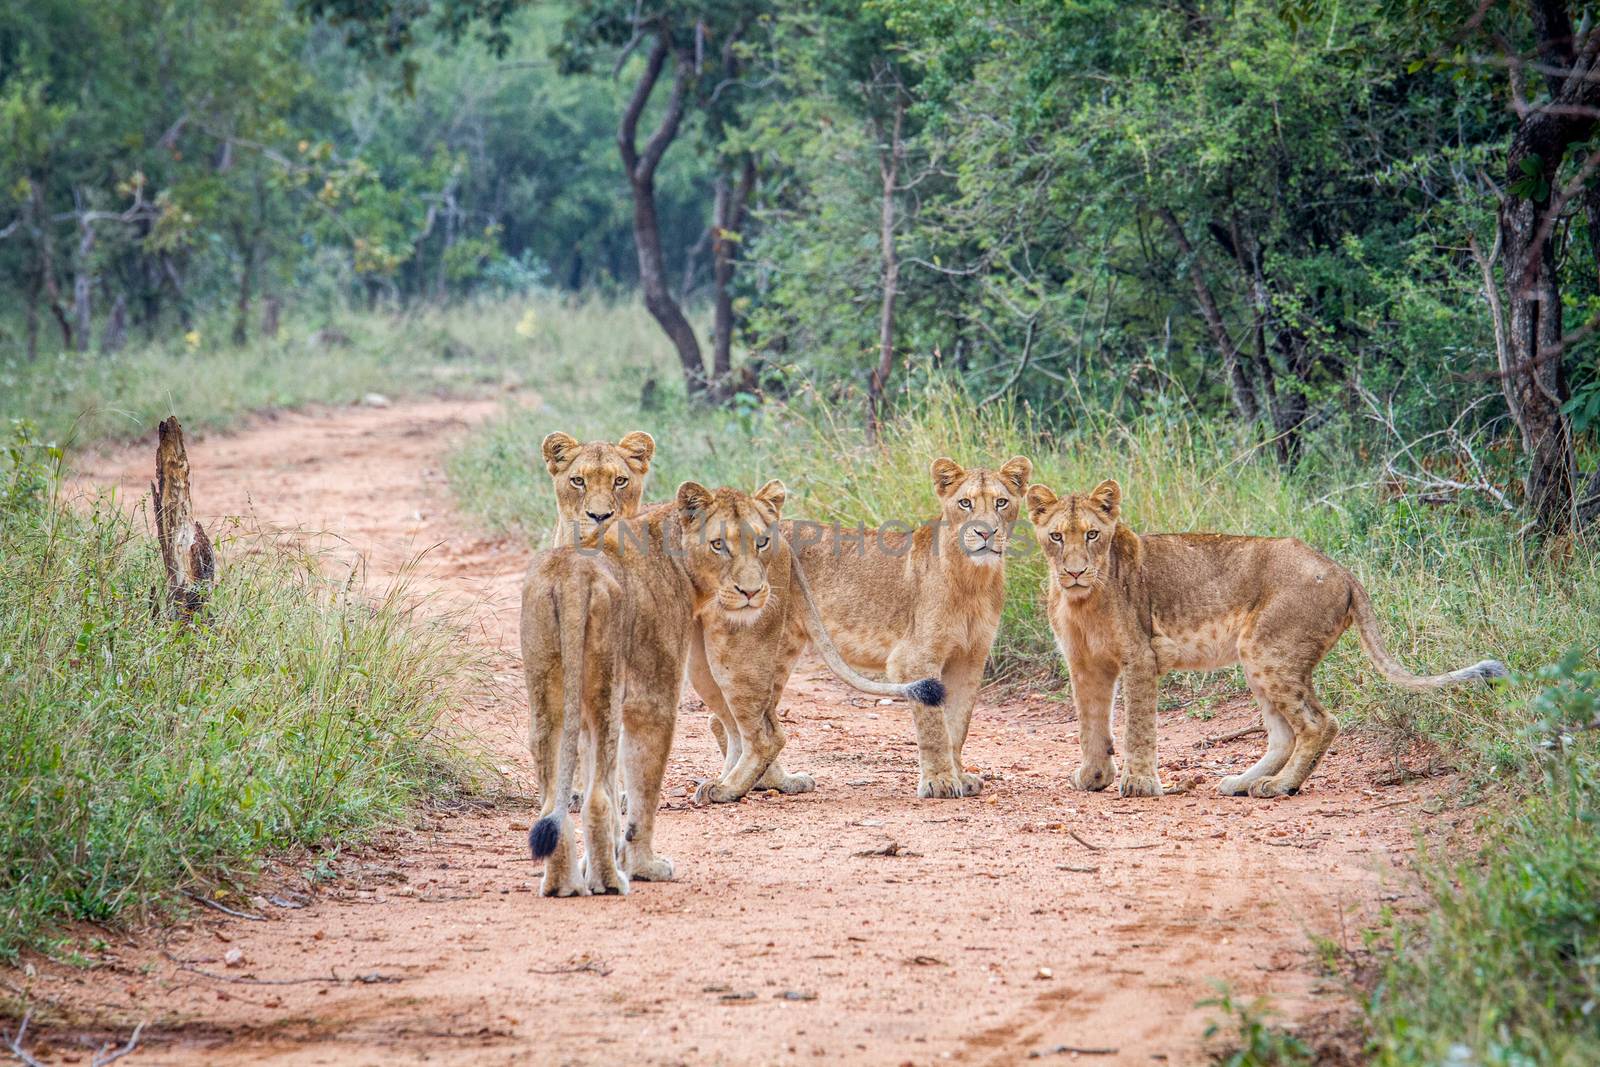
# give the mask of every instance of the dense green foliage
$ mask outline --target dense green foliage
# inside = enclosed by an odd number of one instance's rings
[[[445,630],[416,621],[399,591],[375,604],[317,576],[305,562],[261,552],[232,556],[224,542],[221,579],[201,620],[189,627],[152,617],[151,596],[164,580],[160,555],[135,520],[109,501],[82,511],[57,502],[59,483],[47,450],[24,435],[13,439],[0,462],[0,746],[0,958],[76,919],[105,920],[148,906],[173,888],[248,875],[263,856],[293,845],[315,845],[400,818],[420,794],[442,788],[466,766],[437,732],[441,717],[476,669]]]
[[[626,87],[604,76],[560,76],[549,52],[560,36],[561,13],[544,8],[518,14],[508,48],[500,56],[437,36],[420,45],[408,93],[396,64],[353,64],[336,30],[303,20],[283,0],[159,3],[38,1],[0,10],[0,289],[12,311],[0,316],[0,361],[60,348],[119,348],[124,330],[174,338],[199,324],[205,349],[255,334],[270,301],[310,314],[346,299],[438,300],[475,291],[627,284],[636,272],[624,183],[615,162],[615,117]],[[698,208],[703,175],[693,155],[667,160],[660,181],[666,235],[678,264],[704,228]]]

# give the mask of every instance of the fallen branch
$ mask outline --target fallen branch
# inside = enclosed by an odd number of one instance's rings
[[[267,917],[240,911],[230,908],[215,901],[201,896],[191,892],[185,891],[184,895],[200,904],[230,916],[251,921],[269,921]]]
[[[1072,1046],[1063,1044],[1046,1049],[1029,1052],[1029,1059],[1041,1058],[1051,1055],[1072,1055],[1105,1056],[1118,1054],[1119,1048]]]
[[[604,977],[611,973],[611,968],[602,961],[590,960],[582,963],[570,966],[544,969],[536,968],[530,968],[529,973],[537,974],[552,975],[591,973]]]
[[[303,984],[321,984],[342,985],[351,983],[372,984],[390,984],[404,981],[404,977],[372,972],[355,976],[349,979],[342,978],[330,968],[330,977],[313,976],[291,979],[262,979],[246,976],[226,975],[196,967],[175,956],[164,947],[161,954],[181,970],[213,980],[237,984],[260,986],[287,986]]]
[[[897,842],[891,842],[880,848],[864,850],[853,853],[854,857],[917,857],[923,854],[905,849]]]
[[[1218,744],[1226,743],[1243,737],[1265,732],[1265,726],[1259,721],[1251,725],[1223,734],[1212,737],[1202,738],[1195,746],[1202,749],[1213,747]]]
[[[27,1028],[31,1018],[31,1009],[24,1014],[17,1033],[14,1037],[8,1033],[4,1034],[9,1051],[22,1063],[28,1067],[45,1067],[41,1063],[25,1050],[24,1044]]]
[[[143,1020],[135,1027],[126,1044],[119,1048],[114,1048],[109,1042],[103,1045],[91,1058],[91,1067],[104,1067],[130,1054],[137,1048],[140,1036],[146,1024]]]
[[[1096,845],[1086,840],[1074,830],[1068,830],[1069,835],[1086,848],[1095,851],[1101,851],[1110,849],[1123,850],[1136,850],[1156,847],[1162,842],[1155,842],[1125,845]]]

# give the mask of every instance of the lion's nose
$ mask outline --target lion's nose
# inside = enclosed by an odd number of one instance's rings
[[[747,601],[752,600],[761,590],[760,586],[753,590],[747,590],[735,584],[734,589],[745,597]]]
[[[992,537],[995,531],[992,529],[979,526],[974,528],[981,540],[987,541]]]
[[[1079,579],[1087,570],[1070,571],[1072,570],[1064,570],[1064,573],[1069,577],[1075,580]]]
[[[609,511],[599,514],[592,512],[585,512],[589,518],[597,524],[603,522],[611,517],[615,511]]]

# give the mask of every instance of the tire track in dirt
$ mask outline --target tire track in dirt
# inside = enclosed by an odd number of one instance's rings
[[[4,977],[75,1025],[101,1033],[151,1019],[135,1063],[518,1064],[1012,1063],[1057,1046],[1116,1049],[1092,1063],[1199,1063],[1211,978],[1226,978],[1243,997],[1264,994],[1292,1021],[1344,1007],[1337,983],[1319,977],[1308,933],[1340,937],[1410,890],[1405,878],[1381,874],[1413,851],[1413,824],[1440,782],[1376,787],[1391,763],[1360,737],[1345,733],[1301,796],[1268,802],[1214,796],[1213,780],[1255,760],[1258,736],[1199,751],[1197,740],[1250,722],[1248,698],[1226,701],[1213,722],[1162,712],[1162,773],[1169,782],[1205,775],[1196,793],[1151,801],[1072,792],[1061,781],[1079,757],[1070,705],[1048,695],[979,702],[968,759],[994,776],[978,799],[917,801],[914,730],[904,707],[866,700],[808,661],[796,673],[784,705],[787,766],[817,775],[817,793],[689,809],[682,788],[718,765],[702,710],[686,688],[657,847],[678,863],[678,883],[640,886],[626,899],[542,900],[525,842],[533,789],[516,649],[516,595],[528,548],[475,534],[453,510],[440,462],[450,441],[500,408],[495,402],[432,401],[290,414],[190,443],[197,511],[207,520],[246,514],[268,532],[326,550],[330,568],[361,563],[380,586],[422,553],[408,576],[490,651],[499,686],[493,699],[465,704],[458,726],[480,740],[510,779],[513,795],[386,833],[338,861],[340,876],[299,908],[266,907],[264,923],[199,910],[188,922],[117,940],[93,971],[37,959]],[[148,448],[86,461],[81,484],[118,487],[131,506],[148,484]],[[263,981],[314,979],[281,986],[219,980],[197,971]],[[74,1039],[70,1027],[45,1035],[46,1049]],[[233,947],[245,956],[233,970],[218,961]],[[900,856],[861,855],[894,842]]]

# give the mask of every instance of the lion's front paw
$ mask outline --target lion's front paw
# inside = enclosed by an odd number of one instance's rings
[[[627,878],[613,863],[602,868],[600,864],[590,864],[586,858],[585,867],[587,891],[593,895],[627,895],[629,888]]]
[[[780,771],[775,774],[770,768],[756,784],[756,789],[761,790],[775,789],[786,795],[793,795],[815,791],[816,783],[812,776],[802,773],[785,773]]]
[[[963,781],[953,773],[943,773],[934,775],[923,774],[919,781],[918,796],[925,799],[942,799],[959,798],[965,795]]]
[[[978,795],[983,787],[983,781],[979,774],[967,772],[963,772],[959,775],[962,786],[962,795],[967,797]]]
[[[675,872],[674,864],[670,860],[663,857],[652,857],[647,860],[641,860],[628,864],[627,876],[633,880],[648,882],[667,882],[673,880]]]
[[[1251,781],[1246,775],[1240,774],[1226,777],[1220,780],[1217,787],[1220,795],[1227,796],[1242,796],[1248,794]]]
[[[720,780],[701,782],[696,791],[694,797],[694,804],[703,805],[713,803],[730,803],[738,801],[744,795],[723,784]]]
[[[590,895],[590,890],[588,886],[575,881],[568,876],[558,874],[554,876],[547,870],[541,882],[541,895],[548,897],[566,897]]]
[[[1258,798],[1271,798],[1281,796],[1295,796],[1299,791],[1299,786],[1291,784],[1284,780],[1282,776],[1275,775],[1262,778],[1253,783],[1249,787],[1249,795]]]
[[[1125,770],[1117,784],[1119,794],[1124,797],[1160,797],[1165,792],[1157,774],[1137,774]]]
[[[1091,791],[1103,790],[1112,784],[1117,779],[1117,767],[1114,761],[1094,763],[1085,762],[1074,771],[1071,777],[1074,787],[1080,790]]]

